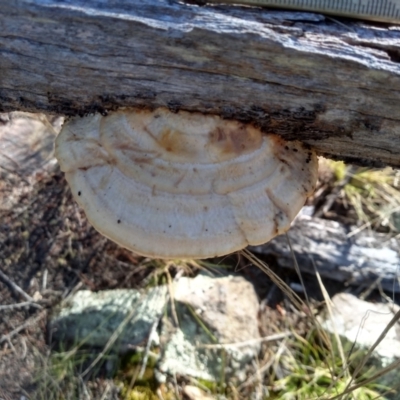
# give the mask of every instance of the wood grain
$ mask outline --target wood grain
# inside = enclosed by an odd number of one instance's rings
[[[400,166],[400,28],[346,20],[337,21],[317,14],[275,11],[252,8],[221,6],[200,7],[171,0],[122,0],[118,1],[82,0],[0,0],[0,112],[18,110],[73,115],[98,111],[103,113],[121,106],[154,107],[161,106],[217,114],[223,117],[255,122],[266,132],[277,133],[289,140],[298,139],[311,145],[321,154],[363,164]]]

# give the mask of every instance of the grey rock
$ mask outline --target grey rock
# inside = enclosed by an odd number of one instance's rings
[[[41,169],[48,161],[53,159],[54,141],[57,134],[60,128],[60,121],[54,120],[54,126],[49,121],[50,118],[43,114],[33,114],[21,112],[15,112],[7,114],[0,114],[0,120],[4,120],[7,122],[0,125],[0,167],[4,168],[5,170],[27,175]]]
[[[336,295],[332,298],[333,306],[333,315],[331,320],[328,316],[322,322],[322,326],[328,331],[332,333],[336,332],[344,339],[344,344],[355,344],[355,349],[369,349],[382,333],[400,307],[396,305],[388,304],[375,304],[361,300],[351,294],[341,293]],[[372,354],[369,364],[379,369],[383,368],[400,358],[400,326],[398,321],[387,333],[385,337]],[[400,381],[400,369],[396,369],[379,378],[376,382],[389,387],[397,386]]]
[[[83,343],[91,347],[104,348],[116,332],[121,331],[111,349],[115,352],[123,352],[135,345],[143,347],[152,331],[152,342],[160,346],[161,353],[156,372],[157,379],[161,381],[168,375],[178,374],[195,377],[211,381],[218,381],[223,376],[235,377],[239,380],[243,380],[247,371],[246,367],[257,355],[260,349],[258,325],[258,300],[252,284],[241,277],[236,276],[212,277],[200,274],[195,278],[181,278],[170,287],[171,294],[167,286],[156,287],[148,290],[144,293],[134,290],[119,289],[94,293],[86,290],[77,292],[57,314],[50,320],[50,328],[54,339],[60,344],[66,347]],[[169,312],[163,317],[159,329],[162,334],[153,333],[152,327],[159,322],[167,305]],[[173,309],[179,321],[176,326],[172,311]],[[174,301],[169,300],[169,294]]]
[[[398,310],[399,306],[395,305],[381,304],[376,304],[364,301],[348,293],[341,293],[334,296],[332,300],[333,304],[333,321],[328,319],[324,321],[323,326],[329,331],[333,333],[335,326],[339,334],[351,342],[355,342],[360,346],[366,348],[371,347]],[[400,327],[398,323],[393,328],[389,330],[383,341],[377,347],[375,352],[382,360],[386,366],[395,359],[400,357]]]
[[[260,349],[259,336],[257,315],[259,306],[258,300],[252,284],[241,277],[231,276],[215,278],[200,274],[195,279],[183,278],[175,283],[173,295],[179,320],[179,327],[173,328],[164,324],[162,335],[166,343],[159,366],[160,371],[166,373],[190,375],[195,377],[212,381],[220,380],[221,374],[233,376],[243,379],[246,372],[246,366],[258,353]],[[217,343],[224,344],[223,348],[216,346],[212,348],[206,347]],[[251,343],[243,345],[249,339]]]
[[[104,347],[115,332],[125,324],[124,328],[113,346],[114,350],[121,352],[132,346],[138,345],[147,340],[153,324],[159,320],[166,304],[167,296],[167,290],[166,286],[154,287],[143,294],[136,290],[128,289],[107,290],[95,293],[87,290],[78,291],[70,300],[66,307],[62,308],[58,314],[51,319],[50,326],[53,338],[60,344],[78,344],[84,342],[90,346]]]

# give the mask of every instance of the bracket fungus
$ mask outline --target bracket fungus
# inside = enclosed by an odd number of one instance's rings
[[[83,207],[90,222],[101,233],[122,246],[145,256],[168,258],[206,258],[230,253],[250,245],[261,244],[286,231],[314,188],[317,177],[317,158],[314,151],[305,149],[300,142],[286,142],[276,135],[266,135],[252,125],[208,115],[181,111],[174,114],[164,107],[152,111],[127,109],[110,113],[106,116],[96,115],[72,119],[65,124],[56,142],[56,155],[77,202]]]

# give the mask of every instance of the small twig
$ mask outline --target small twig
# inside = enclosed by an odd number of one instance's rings
[[[348,239],[364,230],[364,229],[369,228],[374,221],[379,219],[379,217],[377,217],[369,221],[368,221],[359,227],[356,228],[347,234],[346,237]]]
[[[102,395],[101,400],[103,400],[107,399],[109,391],[110,391],[110,385],[107,381],[107,384],[103,394]]]
[[[42,308],[42,306],[34,302],[28,301],[24,302],[18,303],[15,304],[5,305],[0,305],[0,311],[4,310],[11,309],[23,308],[27,306],[32,306],[38,308]]]
[[[42,282],[42,291],[46,290],[47,286],[48,270],[46,267],[43,273]]]
[[[135,322],[138,317],[135,313],[137,313],[137,309],[138,303],[135,303],[134,306],[129,313],[120,324],[110,337],[103,349],[98,355],[92,363],[80,374],[81,378],[88,374],[97,363],[104,357],[107,352],[113,345],[122,333],[127,325],[130,321]]]
[[[215,349],[224,349],[228,347],[244,347],[250,345],[264,342],[268,342],[281,340],[294,335],[289,331],[284,332],[260,338],[257,338],[245,341],[232,343],[216,344],[200,344],[196,346],[200,348]]]
[[[27,346],[26,341],[24,336],[20,336],[20,338],[22,349],[22,354],[20,355],[20,359],[23,360],[26,358],[27,352]]]
[[[34,299],[30,296],[21,288],[19,286],[9,279],[7,275],[5,275],[0,269],[0,278],[7,284],[12,287],[13,290],[17,292],[24,297],[27,301],[32,302],[34,302]]]
[[[72,289],[68,294],[67,290],[68,292],[68,288],[66,289],[62,295],[63,299],[61,304],[62,306],[70,301],[70,300],[77,292],[83,286],[83,282],[81,281],[79,281]]]
[[[46,316],[46,310],[44,310],[36,316],[29,319],[23,324],[16,328],[14,330],[7,334],[0,337],[0,343],[10,340],[14,336],[18,333],[31,325],[35,324],[41,320],[42,318]]]
[[[9,338],[6,339],[6,340],[10,348],[16,356],[18,354],[15,348],[15,346],[14,346]]]

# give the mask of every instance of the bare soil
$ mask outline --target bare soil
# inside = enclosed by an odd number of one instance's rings
[[[48,318],[54,307],[73,290],[84,287],[94,291],[104,289],[138,287],[151,270],[137,267],[141,258],[122,248],[102,236],[90,226],[85,217],[74,201],[64,178],[57,165],[50,157],[46,162],[33,165],[21,175],[21,167],[15,161],[16,169],[0,168],[0,269],[14,284],[18,285],[27,296],[23,296],[10,284],[5,280],[0,278],[0,306],[9,306],[9,309],[0,309],[0,398],[19,399],[21,395],[29,396],[33,390],[32,382],[40,365],[40,360],[46,357],[50,349],[46,326]],[[4,117],[0,130],[8,130],[13,121]],[[36,301],[17,309],[16,304],[27,301],[28,295]],[[27,124],[34,125],[40,117],[30,116]],[[5,138],[0,135],[0,152],[4,150]],[[21,140],[19,133],[15,131],[13,140]],[[15,121],[19,116],[14,117],[15,129],[22,128]],[[8,159],[13,156],[7,147]],[[19,330],[23,325],[27,328]]]

